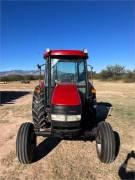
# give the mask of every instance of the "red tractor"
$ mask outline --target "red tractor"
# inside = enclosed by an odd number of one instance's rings
[[[16,141],[16,153],[18,158],[20,162],[25,164],[30,163],[33,161],[36,144],[36,136],[50,137],[58,137],[64,139],[84,139],[91,138],[96,140],[96,147],[98,156],[101,161],[105,163],[110,163],[114,161],[116,157],[116,147],[115,136],[111,126],[109,123],[105,122],[105,117],[100,120],[97,117],[99,113],[99,105],[96,100],[96,91],[91,80],[89,80],[87,61],[88,57],[87,49],[81,50],[53,50],[47,49],[44,55],[45,60],[46,58],[45,71],[45,80],[36,87],[35,88],[33,96],[32,109],[33,123],[27,122],[22,124],[19,129]],[[41,66],[38,65],[38,66],[41,71]]]

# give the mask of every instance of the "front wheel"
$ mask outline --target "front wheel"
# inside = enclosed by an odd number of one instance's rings
[[[20,126],[17,136],[16,141],[16,154],[20,163],[27,164],[31,163],[33,161],[35,148],[36,148],[36,136],[34,131],[34,127],[32,123],[28,122],[24,123]]]
[[[106,163],[110,163],[114,161],[115,159],[115,154],[116,150],[114,149],[116,148],[115,143],[115,138],[112,128],[110,124],[105,122],[100,122],[98,125],[97,129],[96,146],[98,158],[99,158],[101,162]]]

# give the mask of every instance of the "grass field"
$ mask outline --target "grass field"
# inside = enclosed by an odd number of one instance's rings
[[[32,164],[28,165],[21,165],[18,161],[15,154],[15,147],[16,136],[18,129],[22,122],[31,121],[31,112],[32,92],[34,87],[37,82],[33,82],[30,84],[21,84],[20,82],[16,82],[5,84],[0,84],[1,98],[2,103],[0,107],[0,128],[1,132],[0,139],[0,180],[4,179],[13,180],[21,179],[32,180],[38,180],[36,179],[45,180],[56,180],[62,179],[66,180],[105,179],[111,180],[120,179],[126,179],[135,172],[135,158],[129,158],[129,160],[123,164],[128,154],[130,156],[131,151],[135,151],[135,83],[109,82],[105,82],[95,81],[95,86],[97,90],[97,98],[99,102],[110,102],[113,106],[112,116],[111,116],[106,120],[111,123],[113,129],[119,133],[121,142],[119,155],[115,161],[111,164],[107,165],[100,162],[97,157],[96,151],[95,142],[86,141],[70,141],[54,139],[49,138],[45,140],[44,138],[38,138],[39,145],[36,152],[39,152],[37,161]]]

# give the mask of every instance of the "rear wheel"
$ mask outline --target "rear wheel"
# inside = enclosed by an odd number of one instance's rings
[[[102,122],[98,124],[97,131],[96,144],[97,154],[101,162],[108,163],[110,163],[114,161],[115,159],[115,137],[112,129],[110,124],[105,122]]]
[[[27,164],[31,163],[34,157],[34,153],[36,146],[36,136],[34,131],[34,127],[32,123],[26,122],[27,123],[23,123],[20,127],[17,135],[16,144],[16,154],[20,163]]]
[[[47,114],[45,110],[45,97],[44,90],[40,90],[40,88],[38,85],[35,89],[37,90],[35,92],[34,90],[32,105],[32,110],[33,122],[36,129],[44,128],[48,125]],[[38,89],[39,87],[39,91],[38,93]]]

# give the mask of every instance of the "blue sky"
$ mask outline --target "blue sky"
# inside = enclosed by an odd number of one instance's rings
[[[123,65],[131,69],[135,68],[135,1],[69,1],[65,2],[59,1],[20,1],[2,1],[1,6],[1,40],[0,71],[18,69],[30,70],[35,68],[37,63],[44,63],[43,54],[44,50],[48,47],[52,49],[80,49],[87,48],[89,52],[89,64],[93,65],[95,70],[99,71],[108,65],[119,64]]]

